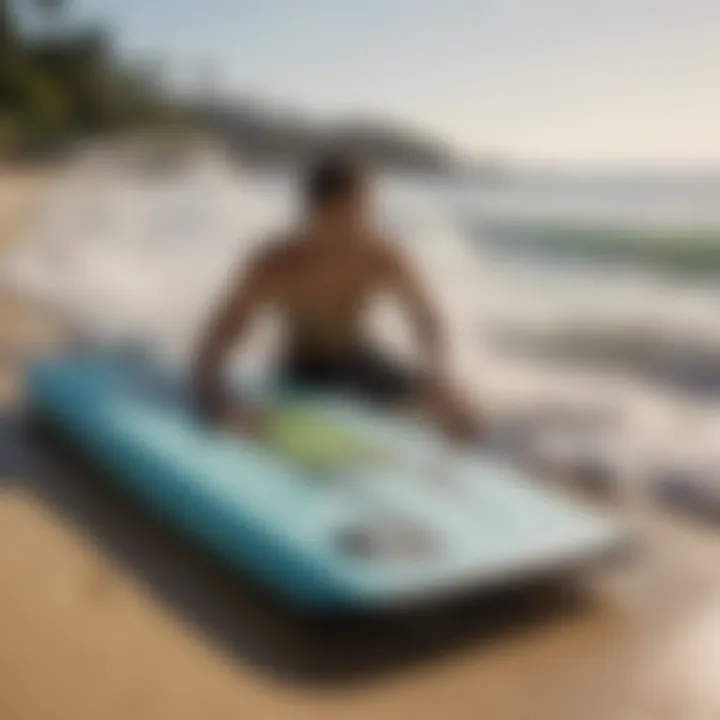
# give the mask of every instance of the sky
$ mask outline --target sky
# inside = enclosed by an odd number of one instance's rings
[[[437,135],[471,155],[500,157],[519,162],[583,165],[707,165],[720,163],[720,0],[74,0],[69,1],[74,15],[108,22],[121,52],[134,59],[157,58],[175,86],[198,87],[212,75],[220,92],[229,96],[256,97],[324,119],[357,115],[388,118]]]

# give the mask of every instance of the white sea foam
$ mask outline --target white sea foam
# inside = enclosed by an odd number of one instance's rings
[[[456,369],[466,387],[499,415],[543,403],[618,408],[622,421],[604,442],[614,447],[625,460],[683,454],[716,463],[712,452],[720,423],[715,401],[706,402],[700,410],[696,401],[675,391],[608,370],[571,368],[548,365],[528,357],[508,356],[491,341],[497,328],[548,329],[570,320],[576,323],[615,323],[719,338],[720,290],[687,282],[670,282],[652,275],[519,263],[483,252],[482,244],[464,234],[460,219],[469,202],[468,188],[456,193],[424,183],[385,179],[378,195],[381,221],[408,249],[438,300],[452,336]],[[294,213],[290,180],[246,176],[217,157],[210,156],[167,177],[151,177],[113,162],[86,161],[71,167],[8,264],[4,279],[54,307],[98,342],[143,341],[156,353],[182,361],[187,358],[201,324],[227,280],[260,238],[287,225]],[[376,318],[380,334],[401,347],[410,341],[398,314],[381,307]],[[477,206],[497,212],[512,206],[511,191],[477,189]],[[249,358],[261,365],[268,351],[272,329],[261,330]],[[691,414],[696,433],[681,432]],[[516,198],[514,212],[521,212]]]

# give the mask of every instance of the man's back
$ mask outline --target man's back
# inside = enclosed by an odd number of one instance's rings
[[[476,421],[444,384],[444,344],[439,324],[425,294],[409,264],[393,246],[372,233],[368,209],[369,186],[362,172],[352,164],[334,161],[319,164],[309,175],[306,190],[307,210],[303,226],[295,233],[262,249],[243,270],[242,277],[233,283],[228,297],[214,317],[198,353],[195,375],[198,404],[207,416],[224,419],[231,415],[244,429],[258,424],[247,404],[233,404],[221,385],[222,367],[231,346],[241,339],[250,321],[262,310],[271,309],[284,321],[285,345],[280,363],[282,379],[293,385],[353,392],[372,399],[424,408],[433,414],[446,429],[456,435],[474,433]],[[392,293],[404,307],[417,336],[422,369],[402,367],[375,347],[365,328],[366,311],[372,299],[380,292]]]
[[[253,279],[264,302],[282,317],[287,343],[294,349],[330,353],[343,352],[366,341],[366,310],[377,294],[390,289],[391,272],[395,254],[390,245],[378,238],[368,235],[328,242],[299,232],[262,250],[251,266],[250,272],[257,276]]]

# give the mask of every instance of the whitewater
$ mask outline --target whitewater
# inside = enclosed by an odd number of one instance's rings
[[[581,465],[604,468],[618,488],[631,493],[665,472],[686,473],[713,484],[720,468],[720,213],[715,199],[720,183],[714,176],[667,180],[605,177],[588,180],[539,174],[490,182],[383,177],[377,190],[378,224],[407,248],[435,297],[452,339],[452,355],[457,379],[497,427],[516,429],[514,452],[558,472]],[[207,152],[169,173],[147,172],[129,160],[94,152],[80,156],[64,169],[60,181],[18,243],[3,272],[4,285],[45,305],[96,346],[139,346],[170,363],[186,364],[204,321],[231,275],[241,272],[243,260],[262,239],[288,225],[296,212],[293,175],[246,173],[219,153]],[[259,371],[267,370],[277,336],[271,317],[260,323],[235,363]],[[399,353],[411,352],[411,339],[400,316],[390,303],[380,303],[373,316],[378,335]]]

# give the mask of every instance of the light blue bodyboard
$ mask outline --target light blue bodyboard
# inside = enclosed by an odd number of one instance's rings
[[[193,415],[170,374],[142,362],[117,357],[90,355],[50,359],[35,364],[28,373],[27,392],[33,408],[120,485],[225,562],[251,575],[289,601],[309,609],[370,609],[394,606],[474,588],[493,587],[584,564],[627,542],[626,529],[616,520],[570,502],[528,480],[510,466],[475,453],[450,450],[434,432],[364,408],[347,399],[290,394],[272,397],[272,402],[299,406],[381,448],[381,461],[358,462],[319,471],[300,467],[261,444],[204,427]],[[394,541],[392,527],[406,528]],[[372,541],[383,534],[391,540]]]

